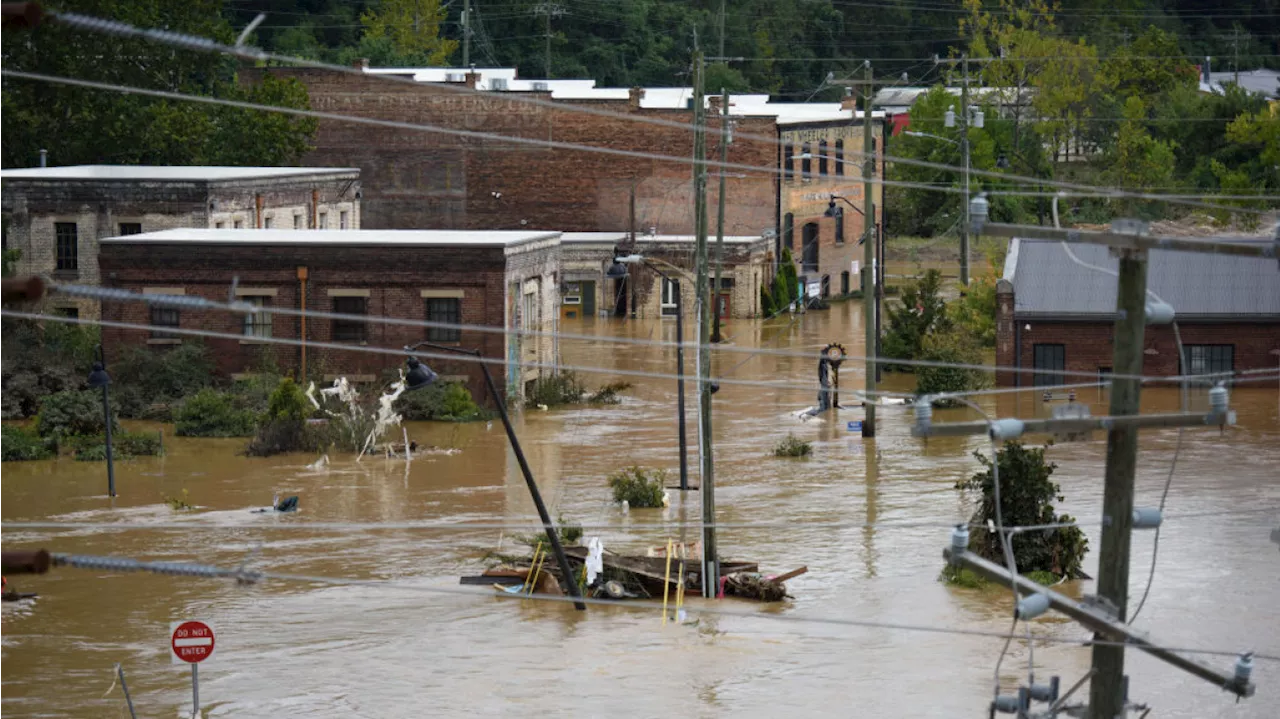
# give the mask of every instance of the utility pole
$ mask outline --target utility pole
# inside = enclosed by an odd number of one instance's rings
[[[462,28],[463,42],[462,65],[465,69],[470,67],[470,27],[469,23],[470,15],[470,0],[464,0],[464,4],[462,14]]]
[[[705,60],[701,50],[694,50],[694,179],[697,304],[699,315],[698,377],[699,401],[700,482],[702,506],[702,585],[704,598],[713,598],[717,595],[719,572],[716,538],[714,494],[714,462],[712,452],[712,420],[710,372],[710,348],[711,308],[709,288],[706,195],[706,117],[704,105]]]
[[[1099,597],[1112,603],[1117,621],[1125,621],[1128,593],[1135,470],[1138,446],[1137,426],[1117,425],[1108,432],[1099,568],[1097,591]],[[1141,385],[1138,380],[1120,377],[1134,377],[1142,373],[1147,275],[1147,254],[1145,250],[1126,250],[1120,256],[1117,295],[1117,315],[1114,338],[1113,365],[1116,376],[1111,385],[1110,416],[1139,414]],[[1112,719],[1122,714],[1125,700],[1124,681],[1124,647],[1096,645],[1092,651],[1092,665],[1095,673],[1091,684],[1090,719]]]
[[[717,227],[714,279],[712,290],[713,302],[713,327],[710,340],[715,343],[721,342],[721,285],[726,197],[726,177],[725,170],[728,160],[728,147],[731,137],[729,126],[729,92],[722,87],[721,98],[722,105],[720,143],[719,194],[718,198]]]
[[[960,283],[968,287],[970,280],[970,229],[971,225],[970,208],[970,160],[969,125],[969,74],[968,55],[962,55],[963,81],[961,103],[961,147],[963,158],[963,183],[964,221],[961,231]]]
[[[873,177],[875,173],[875,155],[872,151],[873,138],[871,109],[873,75],[871,63],[867,60],[864,65],[863,118],[863,139],[862,148],[864,155],[863,174],[863,222],[864,266],[862,270],[864,279],[864,293],[863,298],[865,333],[865,388],[864,399],[865,415],[862,427],[862,437],[875,438],[876,349],[878,336],[875,307],[876,266],[875,211],[873,199]]]
[[[551,20],[553,15],[556,16],[563,14],[563,8],[555,3],[549,2],[544,2],[532,8],[534,14],[543,14],[545,17],[544,36],[545,40],[545,65],[544,74],[547,79],[551,79],[551,42],[552,38],[551,29]]]
[[[721,0],[719,8],[718,29],[718,57],[721,62],[724,62],[725,54],[725,31],[726,11],[725,0]]]

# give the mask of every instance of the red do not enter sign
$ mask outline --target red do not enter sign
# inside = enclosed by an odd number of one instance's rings
[[[206,622],[192,620],[171,623],[171,650],[174,663],[187,663],[194,664],[202,662],[208,659],[213,655],[215,648],[215,634],[213,628]]]

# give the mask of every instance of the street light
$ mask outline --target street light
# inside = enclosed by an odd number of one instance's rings
[[[95,362],[87,381],[89,387],[93,389],[101,388],[102,394],[105,428],[105,441],[109,497],[116,497],[114,478],[113,457],[112,426],[109,402],[109,386],[111,382],[109,375],[105,369],[102,345],[97,347],[99,360]]]
[[[565,581],[569,595],[575,599],[575,607],[579,610],[586,610],[574,575],[559,539],[557,531],[553,524],[509,418],[503,399],[498,392],[496,386],[480,351],[436,344],[424,341],[404,348],[407,353],[423,347],[476,357],[483,373],[487,388],[494,401],[513,450]],[[411,391],[426,387],[438,379],[438,375],[416,357],[410,356],[407,360],[408,372],[405,379],[406,389]]]

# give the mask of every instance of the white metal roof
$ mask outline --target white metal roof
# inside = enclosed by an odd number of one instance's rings
[[[345,173],[358,173],[360,168],[326,167],[243,167],[221,166],[139,166],[117,165],[80,165],[70,166],[0,170],[1,179],[91,180],[122,181],[219,181],[304,176],[320,174]]]
[[[566,232],[561,235],[561,244],[612,243],[618,243],[628,240],[629,233],[625,231],[615,232]],[[636,243],[652,243],[656,244],[667,243],[693,243],[697,240],[695,235],[652,235],[637,233],[636,238]],[[724,242],[734,244],[747,244],[759,241],[763,238],[757,234],[756,236],[724,236]],[[710,243],[714,243],[716,239],[713,235],[708,238]]]
[[[382,246],[417,246],[508,247],[525,243],[559,238],[561,233],[554,231],[476,231],[454,230],[360,230],[226,229],[185,228],[107,238],[102,243],[123,245],[137,244],[249,245],[256,246],[297,244],[315,246],[377,245]]]

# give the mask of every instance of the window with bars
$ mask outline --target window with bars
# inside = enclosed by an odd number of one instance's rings
[[[150,313],[150,324],[155,328],[180,328],[180,317],[179,310],[175,308],[156,306],[152,306]],[[150,338],[157,339],[179,339],[179,335],[159,329],[152,329]]]
[[[1230,373],[1234,371],[1234,345],[1184,345],[1186,366],[1184,370],[1184,374],[1199,375]]]
[[[828,142],[822,139],[819,143],[819,163],[818,163],[820,175],[827,175],[829,166],[828,161]]]
[[[272,336],[273,321],[271,313],[265,309],[248,313],[244,316],[243,333],[246,337],[253,337],[268,338]],[[269,308],[271,304],[271,298],[267,296],[242,296],[240,300],[255,307],[262,308]]]
[[[844,142],[842,138],[835,141],[834,166],[834,175],[845,175],[844,149]]]
[[[426,321],[457,325],[461,323],[461,300],[457,298],[426,298]],[[461,342],[461,329],[456,327],[428,327],[426,337],[427,341],[442,342]]]
[[[78,231],[76,223],[70,222],[55,223],[56,257],[56,271],[78,271]]]
[[[118,228],[120,236],[134,235],[142,233],[142,225],[138,222],[120,222]]]
[[[367,323],[363,320],[336,319],[332,319],[331,330],[332,340],[340,342],[365,342],[367,338]],[[367,297],[332,297],[332,311],[338,314],[367,315]]]

